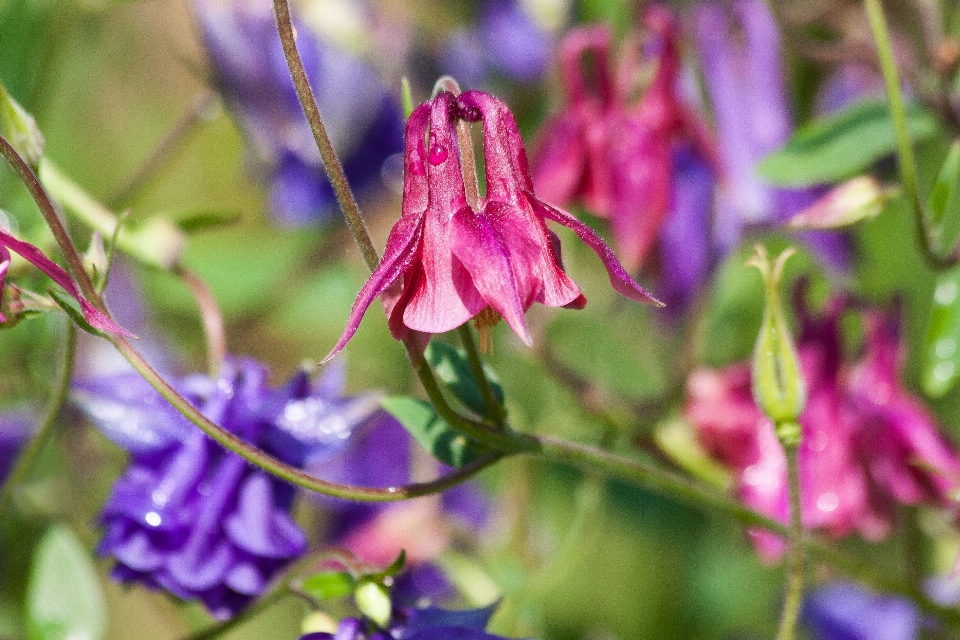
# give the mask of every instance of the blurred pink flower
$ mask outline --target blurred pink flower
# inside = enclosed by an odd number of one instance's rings
[[[579,199],[594,214],[610,219],[618,251],[628,269],[634,271],[644,264],[674,203],[674,152],[679,142],[692,143],[698,153],[716,167],[714,146],[703,122],[685,106],[677,91],[680,62],[677,23],[669,10],[656,4],[645,12],[643,23],[656,57],[656,72],[638,101],[630,101],[638,66],[636,56],[624,50],[620,67],[615,71],[610,61],[612,36],[609,27],[595,25],[573,29],[562,42],[560,57],[561,75],[568,101],[561,111],[545,123],[533,166],[534,182],[544,197],[564,205]],[[581,60],[589,54],[594,64],[590,74],[586,73]]]
[[[809,396],[801,421],[800,467],[803,523],[809,529],[822,529],[836,538],[855,532],[872,541],[885,537],[893,523],[896,503],[953,506],[953,494],[960,481],[960,457],[939,432],[933,418],[918,399],[902,386],[898,372],[901,353],[896,318],[876,310],[866,312],[867,337],[864,355],[853,365],[842,362],[840,320],[846,305],[835,299],[824,316],[815,318],[804,314],[798,349]],[[743,362],[720,370],[701,370],[690,376],[685,414],[695,427],[700,441],[712,456],[729,466],[736,473],[736,493],[750,508],[785,523],[789,520],[785,457],[771,424],[756,405],[751,394],[749,365]],[[755,529],[749,533],[762,557],[772,561],[782,555],[785,541],[770,532]]]

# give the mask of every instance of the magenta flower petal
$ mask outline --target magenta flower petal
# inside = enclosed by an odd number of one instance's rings
[[[429,183],[429,201],[424,223],[423,249],[420,257],[423,273],[403,313],[403,323],[411,329],[429,333],[440,333],[460,326],[487,306],[468,274],[458,260],[451,259],[450,221],[454,214],[467,204],[453,121],[453,95],[443,91],[432,101],[430,127],[427,151],[427,179]]]
[[[401,218],[388,236],[385,252],[379,264],[361,290],[354,304],[344,332],[338,342],[320,364],[328,361],[340,352],[356,331],[363,316],[370,304],[379,296],[383,294],[407,272],[413,260],[422,235],[424,213],[427,206],[427,188],[423,140],[430,112],[429,105],[425,104],[417,108],[411,115],[406,126],[405,178]]]
[[[501,233],[513,231],[503,227],[504,218],[493,222],[486,214],[480,214],[465,206],[453,216],[451,223],[452,238],[451,249],[470,274],[476,287],[487,302],[502,315],[507,323],[529,347],[533,343],[524,319],[524,304],[517,289],[530,289],[519,281],[531,278],[531,271],[522,269],[529,266],[529,254],[538,252],[532,241],[521,236],[512,239],[510,248]],[[517,253],[509,250],[519,245],[525,245]]]
[[[9,265],[10,258],[8,249],[16,252],[39,269],[69,293],[80,305],[84,317],[91,326],[100,331],[132,338],[135,337],[90,304],[81,294],[76,284],[68,274],[61,267],[44,255],[40,249],[29,243],[18,240],[0,227],[0,247],[3,251],[0,255],[0,289],[2,289],[3,280]]]
[[[617,259],[612,250],[593,229],[563,210],[540,201],[532,194],[527,192],[525,195],[533,208],[539,215],[563,225],[574,231],[580,239],[598,255],[607,270],[611,284],[616,291],[631,299],[643,302],[648,302],[658,306],[664,305],[649,293],[631,277]]]

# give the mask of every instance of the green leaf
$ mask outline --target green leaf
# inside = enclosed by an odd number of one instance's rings
[[[422,447],[443,463],[459,468],[475,460],[482,452],[481,447],[457,432],[441,418],[431,404],[423,400],[405,396],[386,397],[382,402],[383,408],[397,419]]]
[[[939,276],[934,291],[934,296],[925,344],[925,357],[922,375],[922,386],[927,395],[933,397],[941,397],[954,387],[960,374],[960,315],[960,269],[954,269]]]
[[[172,215],[175,224],[183,233],[192,234],[198,232],[215,230],[234,225],[242,218],[242,214],[237,211],[204,210],[200,211],[190,211]]]
[[[46,532],[35,551],[26,600],[26,620],[29,640],[98,640],[105,635],[105,603],[90,552],[83,547],[71,531],[66,526],[56,525]]]
[[[942,238],[944,230],[944,224],[950,212],[957,217],[958,200],[955,196],[956,188],[960,179],[960,141],[955,141],[952,145],[935,181],[928,198],[926,211],[933,228],[934,234],[938,239]]]
[[[371,578],[382,580],[391,577],[395,576],[403,570],[406,564],[406,553],[404,549],[401,549],[401,551],[392,563],[382,571],[374,574],[369,574]]]
[[[774,184],[788,186],[803,186],[843,180],[862,172],[875,162],[896,149],[896,139],[885,102],[877,100],[860,102],[842,113],[815,120],[798,129],[785,146],[764,158],[758,167],[759,175]],[[938,126],[936,118],[919,104],[907,105],[907,124],[910,135],[914,142],[928,138],[936,133]]]
[[[480,415],[486,415],[490,413],[473,373],[468,359],[464,352],[441,342],[434,340],[428,344],[424,356],[438,377],[463,405]],[[504,392],[494,372],[484,365],[485,376],[497,401],[503,406]]]
[[[325,571],[310,576],[304,579],[301,586],[310,596],[318,600],[325,600],[344,596],[350,594],[353,590],[356,582],[354,578],[349,572],[337,571]]]
[[[362,581],[354,593],[355,601],[359,610],[366,616],[382,627],[386,627],[390,620],[392,608],[388,589],[381,583],[374,581]]]

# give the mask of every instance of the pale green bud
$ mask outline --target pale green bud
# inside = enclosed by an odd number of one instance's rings
[[[757,244],[756,253],[747,264],[758,268],[763,278],[765,290],[765,305],[761,327],[754,353],[752,375],[754,397],[758,405],[771,420],[781,428],[778,437],[786,444],[795,444],[799,441],[800,431],[797,424],[805,403],[805,387],[796,350],[780,304],[780,282],[785,262],[796,250],[788,248],[771,264],[763,246]]]
[[[798,213],[788,222],[788,226],[798,229],[821,229],[825,230],[840,229],[877,216],[883,209],[891,191],[883,187],[876,178],[869,176],[861,176],[849,180],[832,189],[810,206]]]
[[[44,139],[34,119],[6,90],[0,82],[0,133],[16,150],[24,159],[30,167],[36,171],[43,153]]]
[[[363,580],[354,592],[355,602],[359,610],[367,617],[382,627],[386,627],[390,620],[392,609],[389,591],[382,583],[372,580]]]

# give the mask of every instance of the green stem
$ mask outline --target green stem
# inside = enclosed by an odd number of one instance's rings
[[[234,616],[221,622],[184,636],[181,640],[210,640],[218,637],[242,625],[290,595],[294,595],[288,588],[280,587],[260,598]]]
[[[116,348],[139,373],[179,412],[213,439],[229,450],[239,455],[252,464],[278,477],[307,490],[345,499],[367,502],[392,502],[439,493],[464,482],[480,471],[499,461],[504,455],[499,452],[490,453],[464,467],[432,481],[401,486],[382,488],[370,488],[339,484],[319,479],[297,468],[284,463],[238,438],[227,430],[211,421],[179,393],[148,364],[126,339],[111,335],[110,339]]]
[[[793,640],[802,600],[804,577],[804,531],[802,523],[802,510],[799,471],[799,447],[796,445],[784,446],[787,461],[790,519],[788,544],[787,573],[784,603],[776,640]]]
[[[303,108],[332,186],[350,229],[369,269],[373,271],[379,263],[379,257],[370,237],[342,167],[323,124],[322,118],[312,92],[297,49],[287,0],[274,0],[273,4],[279,33],[284,53],[300,102]]]
[[[504,454],[510,454],[533,450],[538,447],[530,436],[510,430],[501,431],[493,428],[486,424],[461,416],[448,404],[441,391],[434,375],[428,364],[421,357],[419,366],[415,366],[419,378],[429,399],[440,416],[452,427],[466,437],[476,441]]]
[[[864,0],[865,8],[879,58],[879,63],[884,79],[889,110],[897,141],[899,171],[904,191],[909,201],[914,214],[915,226],[922,255],[931,268],[938,271],[946,270],[957,264],[958,259],[955,255],[941,256],[934,247],[934,240],[919,191],[917,169],[908,127],[904,102],[900,86],[900,80],[894,59],[886,20],[880,0]]]
[[[174,269],[174,273],[190,290],[198,306],[204,330],[204,334],[207,347],[207,365],[211,377],[216,377],[219,373],[227,353],[226,336],[223,318],[212,292],[199,276],[181,265],[177,265]]]
[[[0,135],[0,154],[8,163],[31,194],[62,252],[67,264],[67,271],[77,283],[84,297],[100,311],[110,316],[83,266],[83,261],[71,240],[61,220],[53,201],[48,196],[36,174],[8,141]]]
[[[56,419],[66,400],[69,391],[76,346],[76,326],[68,321],[64,341],[64,355],[59,374],[51,392],[51,401],[35,435],[17,459],[13,468],[0,490],[0,518],[1,520],[13,496],[13,492],[26,478],[34,466],[40,454],[52,435]]]
[[[500,431],[505,429],[506,416],[504,408],[497,399],[483,369],[483,365],[469,323],[459,326],[458,332],[469,362],[472,372],[488,410],[488,416]]]

